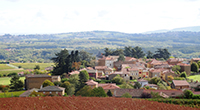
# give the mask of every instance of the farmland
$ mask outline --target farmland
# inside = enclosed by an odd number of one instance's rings
[[[7,64],[0,64],[0,70],[11,69],[15,69],[11,67],[6,65]]]
[[[11,64],[18,67],[19,66],[20,66],[25,69],[34,69],[35,65],[39,65],[41,70],[43,70],[47,67],[51,66],[55,63],[13,63]]]
[[[11,77],[1,77],[0,80],[0,85],[9,85],[10,83],[10,81]],[[20,77],[20,81],[21,80],[24,82],[25,77]]]
[[[197,108],[193,108],[176,105],[168,104],[164,103],[154,102],[146,100],[141,99],[117,98],[112,98],[106,97],[108,98],[90,97],[35,97],[21,98],[13,97],[11,98],[1,98],[0,101],[0,108],[1,110],[5,110],[10,109],[8,110],[15,109],[52,109],[57,110],[59,109],[70,110],[78,109],[83,110],[88,109],[107,110],[123,110],[121,109],[128,110],[134,109],[139,110],[137,109],[143,110],[147,110],[145,109],[152,110],[194,110]]]
[[[24,92],[26,91],[18,91],[16,92],[12,92],[0,93],[0,98],[4,98],[13,97],[19,97],[19,95],[20,95]]]

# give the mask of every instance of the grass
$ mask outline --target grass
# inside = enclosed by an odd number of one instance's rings
[[[13,97],[20,97],[18,96],[25,92],[26,91],[18,91],[16,92],[12,92],[0,93],[0,98],[4,98]]]
[[[11,77],[1,77],[0,80],[0,85],[9,85],[10,83],[10,81]],[[20,77],[20,81],[21,80],[24,82],[25,77]]]
[[[17,66],[22,66],[22,68],[27,69],[34,69],[35,67],[35,65],[39,65],[41,70],[44,70],[45,68],[50,66],[54,64],[55,63],[12,63],[12,65],[16,66],[19,67]]]
[[[1,75],[5,74],[14,73],[15,72],[16,73],[24,71],[25,70],[19,70],[15,69],[17,70],[4,70],[0,71],[0,74],[3,74]]]
[[[13,69],[15,69],[11,67],[6,65],[7,64],[0,64],[0,70]]]
[[[193,79],[193,81],[200,81],[200,75],[192,75],[186,78]]]

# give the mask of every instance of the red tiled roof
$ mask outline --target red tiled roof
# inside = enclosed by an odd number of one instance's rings
[[[172,83],[176,86],[190,86],[188,82],[185,80],[172,80]]]
[[[101,69],[106,69],[108,67],[106,66],[95,66],[95,69],[98,69],[96,70]]]
[[[136,58],[130,57],[125,57],[125,61],[129,61],[138,60]]]
[[[75,74],[79,74],[81,72],[77,71],[74,71],[69,73],[71,75]]]
[[[192,58],[192,60],[194,60],[199,61],[200,59],[200,58]]]
[[[176,65],[183,66],[190,66],[190,65],[183,63],[179,63]]]
[[[119,87],[114,83],[108,83],[104,84],[98,84],[98,87],[102,87],[104,89],[111,89],[109,90],[114,89],[119,89],[121,87]]]
[[[88,85],[97,85],[99,83],[92,80],[90,80],[85,83]]]
[[[87,70],[95,70],[91,67],[86,67]]]

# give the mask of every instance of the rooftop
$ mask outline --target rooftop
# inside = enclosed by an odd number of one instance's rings
[[[97,85],[99,83],[92,80],[90,80],[85,83],[88,85]]]
[[[55,86],[48,86],[46,87],[45,87],[41,89],[38,90],[38,92],[50,92],[48,91],[55,92],[61,92],[66,89],[61,87]]]
[[[172,83],[176,86],[190,86],[188,82],[185,80],[172,80]]]

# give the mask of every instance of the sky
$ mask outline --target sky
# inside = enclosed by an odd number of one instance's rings
[[[0,0],[0,34],[41,34],[64,33],[70,32],[91,31],[95,30],[108,31],[116,31],[128,33],[141,33],[149,31],[159,30],[164,29],[171,29],[183,27],[196,26],[200,26],[200,0]]]

